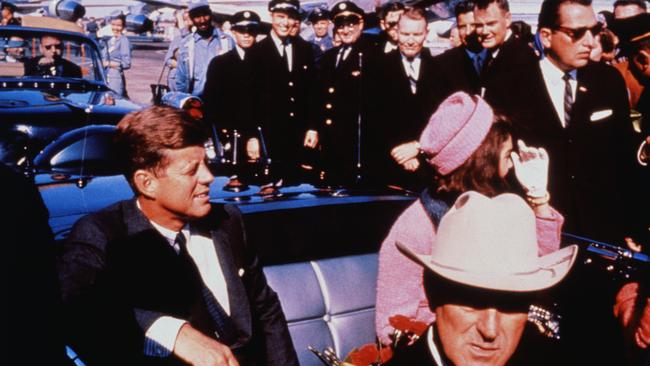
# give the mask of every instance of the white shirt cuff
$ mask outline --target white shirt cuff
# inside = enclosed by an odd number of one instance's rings
[[[168,357],[173,351],[176,339],[181,327],[187,322],[184,320],[168,316],[163,316],[156,320],[146,331],[145,336],[144,354],[147,356],[158,357]]]

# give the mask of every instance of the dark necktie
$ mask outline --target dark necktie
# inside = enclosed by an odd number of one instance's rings
[[[228,345],[235,340],[236,331],[229,316],[205,284],[195,263],[187,250],[187,245],[185,237],[180,231],[175,238],[174,246],[178,245],[180,249],[179,254],[183,260],[185,260],[194,270],[197,280],[201,281],[201,290],[204,303],[210,315],[214,322],[216,338]]]
[[[574,78],[571,73],[567,72],[563,77],[564,82],[565,80],[564,101],[564,113],[565,127],[569,126],[571,116],[572,106],[574,102],[573,93],[570,81]]]
[[[483,65],[483,60],[480,53],[475,53],[473,59],[473,64],[477,74],[478,76],[479,74],[480,76]]]
[[[288,72],[290,72],[289,63],[288,59],[287,48],[290,43],[289,39],[287,38],[282,41],[282,64]]]

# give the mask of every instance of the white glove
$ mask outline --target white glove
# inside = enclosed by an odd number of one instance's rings
[[[522,140],[518,140],[519,154],[515,152],[511,152],[511,156],[514,166],[515,174],[519,182],[526,191],[527,195],[532,198],[540,198],[546,196],[547,192],[549,158],[545,148],[540,148],[528,147]]]

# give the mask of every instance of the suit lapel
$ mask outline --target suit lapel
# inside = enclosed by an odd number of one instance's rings
[[[582,71],[582,69],[578,69],[576,80],[577,80],[577,85],[573,107],[571,114],[572,127],[578,127],[582,124],[586,123],[588,119],[587,117],[588,113],[587,109],[590,102],[593,103],[593,99],[589,95],[590,88]]]
[[[539,120],[552,121],[551,125],[541,126],[546,129],[551,129],[557,131],[563,131],[562,122],[555,107],[552,102],[550,94],[539,66],[535,66],[535,72],[536,84],[540,86],[539,90],[543,91],[540,96],[539,102],[541,105],[540,111],[544,111],[548,114],[547,118],[543,118]]]

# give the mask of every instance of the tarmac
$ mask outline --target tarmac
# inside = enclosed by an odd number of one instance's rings
[[[152,104],[151,100],[152,96],[150,86],[150,84],[156,84],[163,68],[164,57],[169,43],[157,43],[150,45],[139,45],[133,48],[132,55],[132,65],[130,69],[125,71],[126,85],[129,99],[138,104],[144,106],[148,106]],[[161,83],[166,84],[167,70],[166,68]]]

